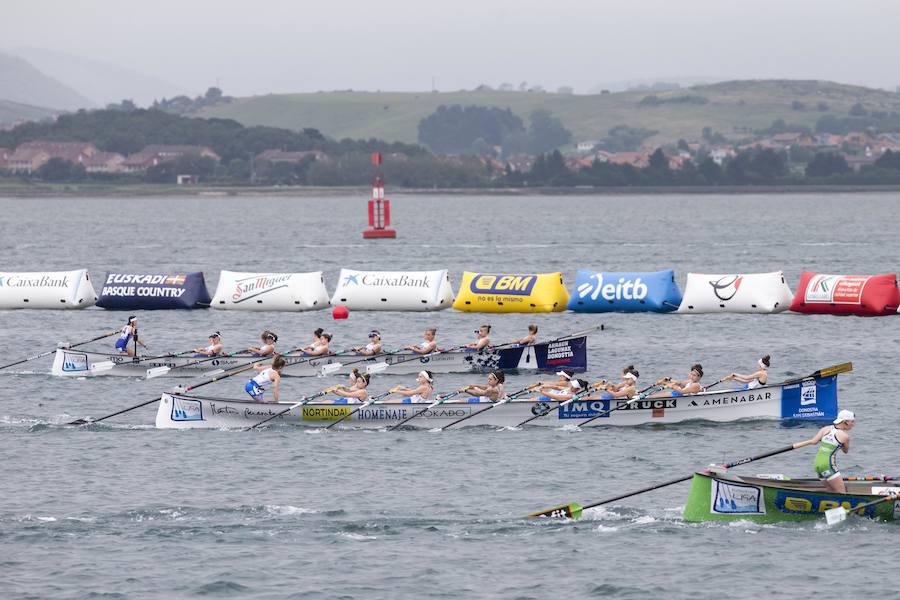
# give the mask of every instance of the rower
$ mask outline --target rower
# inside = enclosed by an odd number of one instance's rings
[[[273,355],[275,352],[275,347],[278,337],[275,333],[268,330],[263,330],[261,337],[262,344],[259,346],[252,346],[247,349],[253,356],[262,357]]]
[[[277,403],[279,399],[279,388],[281,373],[285,365],[285,360],[280,356],[276,356],[270,365],[253,365],[254,370],[261,371],[245,384],[245,391],[257,402],[264,402],[264,397],[265,389],[270,383],[273,384],[273,401]]]
[[[693,365],[686,380],[672,380],[672,378],[665,378],[665,387],[671,391],[663,391],[652,395],[649,397],[666,397],[679,396],[698,393],[703,389],[700,381],[703,375],[702,365],[698,364]]]
[[[411,388],[404,386],[394,387],[395,393],[405,397],[402,399],[384,402],[417,403],[428,402],[434,391],[434,379],[433,375],[430,371],[425,370],[418,372],[417,379],[417,384],[415,388]]]
[[[359,354],[369,356],[379,354],[382,352],[382,348],[380,332],[376,330],[372,330],[368,336],[370,341],[366,346],[356,347],[352,350]]]
[[[559,402],[563,402],[569,400],[576,394],[586,391],[588,387],[588,382],[574,377],[565,388],[561,389],[549,386],[540,386],[539,391],[542,395],[537,398],[538,401],[543,401],[554,400]]]
[[[222,352],[221,336],[219,331],[216,331],[208,337],[210,343],[208,346],[194,349],[195,356],[202,357],[212,357],[220,355]]]
[[[469,344],[464,348],[471,350],[479,351],[491,345],[489,337],[491,326],[489,325],[482,325],[476,332],[475,330],[476,338],[475,342]]]
[[[636,395],[636,382],[640,374],[633,365],[629,365],[623,369],[621,381],[617,383],[608,383],[602,388],[603,392],[599,395],[603,399],[618,398],[630,398]]]
[[[496,402],[504,397],[505,393],[503,385],[505,381],[505,375],[503,371],[498,369],[488,374],[487,379],[487,385],[474,384],[466,386],[464,391],[474,397],[468,402]]]
[[[360,403],[366,401],[370,398],[367,390],[370,380],[370,374],[360,374],[358,370],[354,368],[350,374],[350,379],[349,384],[340,386],[332,392],[339,397],[331,402],[335,404]]]
[[[323,332],[319,336],[318,341],[310,345],[303,348],[303,352],[304,356],[318,356],[327,355],[331,353],[329,349],[329,344],[332,339],[332,334]]]
[[[845,483],[837,467],[835,455],[839,449],[845,454],[849,452],[850,442],[849,432],[854,426],[855,416],[852,411],[842,409],[838,414],[832,425],[822,427],[814,437],[808,440],[808,444],[819,444],[817,453],[814,460],[814,467],[819,478],[825,482],[825,486],[831,491],[839,493],[846,493]]]
[[[137,316],[129,316],[126,326],[122,327],[119,337],[116,341],[115,348],[120,354],[124,354],[131,357],[135,356],[135,352],[133,348],[129,346],[129,342],[133,339],[135,343],[140,345],[146,348],[146,344],[139,339],[137,328]]]
[[[313,338],[310,346],[316,345],[321,343],[321,337],[324,332],[324,328],[317,328],[313,333]]]
[[[418,354],[428,354],[433,352],[437,349],[436,336],[436,328],[427,328],[423,334],[424,340],[417,345],[406,346],[405,349],[409,350]]]
[[[524,346],[534,344],[538,330],[538,326],[535,324],[529,324],[528,327],[528,334],[524,337],[516,341],[517,344]]]
[[[739,389],[753,389],[765,385],[767,381],[767,371],[771,362],[770,355],[766,355],[759,359],[757,363],[758,369],[756,372],[746,375],[736,373],[732,373],[729,378],[747,384]]]
[[[555,373],[559,379],[551,382],[538,382],[539,386],[559,390],[568,388],[574,376],[574,371],[565,369]]]

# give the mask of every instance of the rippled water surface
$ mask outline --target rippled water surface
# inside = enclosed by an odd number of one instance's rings
[[[877,594],[897,595],[894,552],[900,527],[854,519],[837,529],[815,524],[685,524],[680,516],[688,485],[671,486],[591,511],[580,522],[527,522],[521,515],[565,501],[589,502],[685,474],[714,461],[740,458],[810,437],[815,427],[789,428],[771,421],[584,430],[463,428],[446,432],[310,431],[278,426],[257,431],[156,431],[152,405],[86,428],[60,426],[75,416],[99,416],[158,396],[173,380],[51,379],[49,357],[0,374],[0,595],[4,598],[550,598],[583,597],[638,598],[776,597],[809,595],[844,578],[880,582]],[[511,272],[561,271],[570,285],[578,268],[628,271],[675,268],[682,286],[687,271],[759,272],[783,269],[793,288],[803,270],[843,273],[896,272],[900,266],[900,199],[892,195],[533,197],[397,197],[393,209],[399,240],[364,243],[365,197],[241,198],[0,199],[0,270],[89,269],[96,281],[108,270],[205,272],[212,292],[220,270],[323,271],[332,291],[339,269],[449,269],[455,285],[463,269]],[[615,375],[624,364],[638,364],[644,380],[685,373],[690,363],[702,361],[710,382],[731,371],[750,371],[761,352],[773,354],[773,380],[852,359],[855,372],[839,377],[840,403],[858,413],[851,454],[840,458],[843,472],[900,474],[897,440],[899,319],[795,315],[472,315],[449,311],[427,314],[354,312],[348,321],[333,322],[328,313],[244,313],[201,310],[141,313],[143,337],[154,351],[177,351],[203,344],[209,330],[220,329],[227,349],[248,345],[264,326],[278,331],[284,348],[302,344],[318,325],[333,331],[337,348],[364,342],[370,327],[381,329],[387,347],[417,341],[424,326],[436,325],[446,345],[468,341],[476,325],[491,322],[496,343],[521,335],[531,321],[549,338],[604,323],[605,329],[590,338],[591,376]],[[81,311],[0,311],[0,359],[3,363],[121,326],[126,314],[93,309]],[[812,450],[800,450],[742,467],[737,472],[811,475]],[[283,388],[289,397],[320,389],[327,381],[293,378]],[[207,387],[209,393],[240,396],[243,380],[235,377]],[[437,389],[450,390],[481,376],[440,375]],[[410,378],[386,373],[372,382],[381,391]],[[535,376],[510,376],[508,390],[526,386]]]

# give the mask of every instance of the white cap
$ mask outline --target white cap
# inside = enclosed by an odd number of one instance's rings
[[[628,372],[624,374],[623,378],[628,378],[632,380],[632,381],[636,381],[637,377],[631,372]]]
[[[844,409],[839,411],[837,418],[832,422],[836,425],[846,421],[855,421],[855,416],[853,412],[846,409]]]
[[[556,376],[563,377],[570,380],[572,379],[572,375],[563,370],[556,372]]]

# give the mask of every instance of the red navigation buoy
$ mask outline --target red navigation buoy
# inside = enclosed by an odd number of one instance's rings
[[[381,163],[382,157],[380,152],[373,152],[372,157],[372,163],[375,167],[375,173],[372,185],[372,198],[368,203],[368,221],[370,228],[363,231],[363,239],[391,239],[396,238],[396,231],[389,228],[390,222],[390,200],[384,198],[384,179],[379,167]]]
[[[334,307],[332,311],[332,315],[335,320],[343,319],[347,319],[349,316],[349,310],[344,306],[339,305]]]

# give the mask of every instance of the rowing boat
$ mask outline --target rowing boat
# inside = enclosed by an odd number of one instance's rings
[[[315,357],[311,358],[300,354],[285,354],[286,366],[283,372],[284,376],[315,376],[324,365],[340,362],[343,366],[337,373],[348,374],[354,367],[363,370],[367,364],[385,362],[391,365],[390,372],[399,375],[416,373],[423,369],[436,373],[487,371],[495,369],[512,370],[538,370],[553,371],[565,368],[582,373],[587,368],[587,336],[581,335],[526,346],[514,345],[475,351],[462,349],[423,355],[405,351],[397,353],[375,355],[360,361],[361,356],[351,355]],[[203,357],[180,356],[132,357],[116,353],[95,352],[62,348],[57,350],[51,373],[56,376],[82,377],[100,374],[123,376],[144,376],[149,368],[170,367],[166,376],[181,377],[198,377],[207,372],[240,366],[258,358],[248,354],[219,357],[196,364]],[[115,368],[97,372],[91,369],[91,365],[107,362],[115,363]]]
[[[514,426],[531,416],[546,413],[543,417],[533,420],[530,424],[557,427],[577,424],[600,415],[587,426],[625,426],[652,423],[674,423],[690,420],[728,421],[757,418],[780,418],[813,421],[832,420],[837,411],[837,394],[836,375],[825,377],[811,377],[799,382],[771,385],[752,390],[708,392],[683,397],[647,398],[629,403],[625,400],[585,399],[562,405],[559,401],[534,399],[516,399],[475,415],[466,421],[468,426],[486,425],[502,427]],[[192,396],[175,392],[162,394],[155,425],[160,428],[243,428],[287,408],[294,402],[258,403],[250,400]],[[375,404],[362,409],[343,422],[347,427],[380,428],[396,424],[428,406],[428,402],[400,404]],[[311,427],[323,427],[349,414],[358,404],[309,403],[285,413],[274,422]],[[488,404],[453,400],[425,411],[407,424],[414,427],[439,428],[483,409]]]
[[[885,478],[845,478],[846,494],[831,492],[819,479],[789,479],[781,475],[752,477],[706,472],[694,473],[688,498],[683,510],[683,519],[690,522],[747,520],[765,523],[822,519],[826,510],[840,506],[850,510],[854,507],[900,491],[900,482]],[[900,499],[892,502],[886,501],[861,509],[863,516],[879,520],[892,521],[900,518]]]

